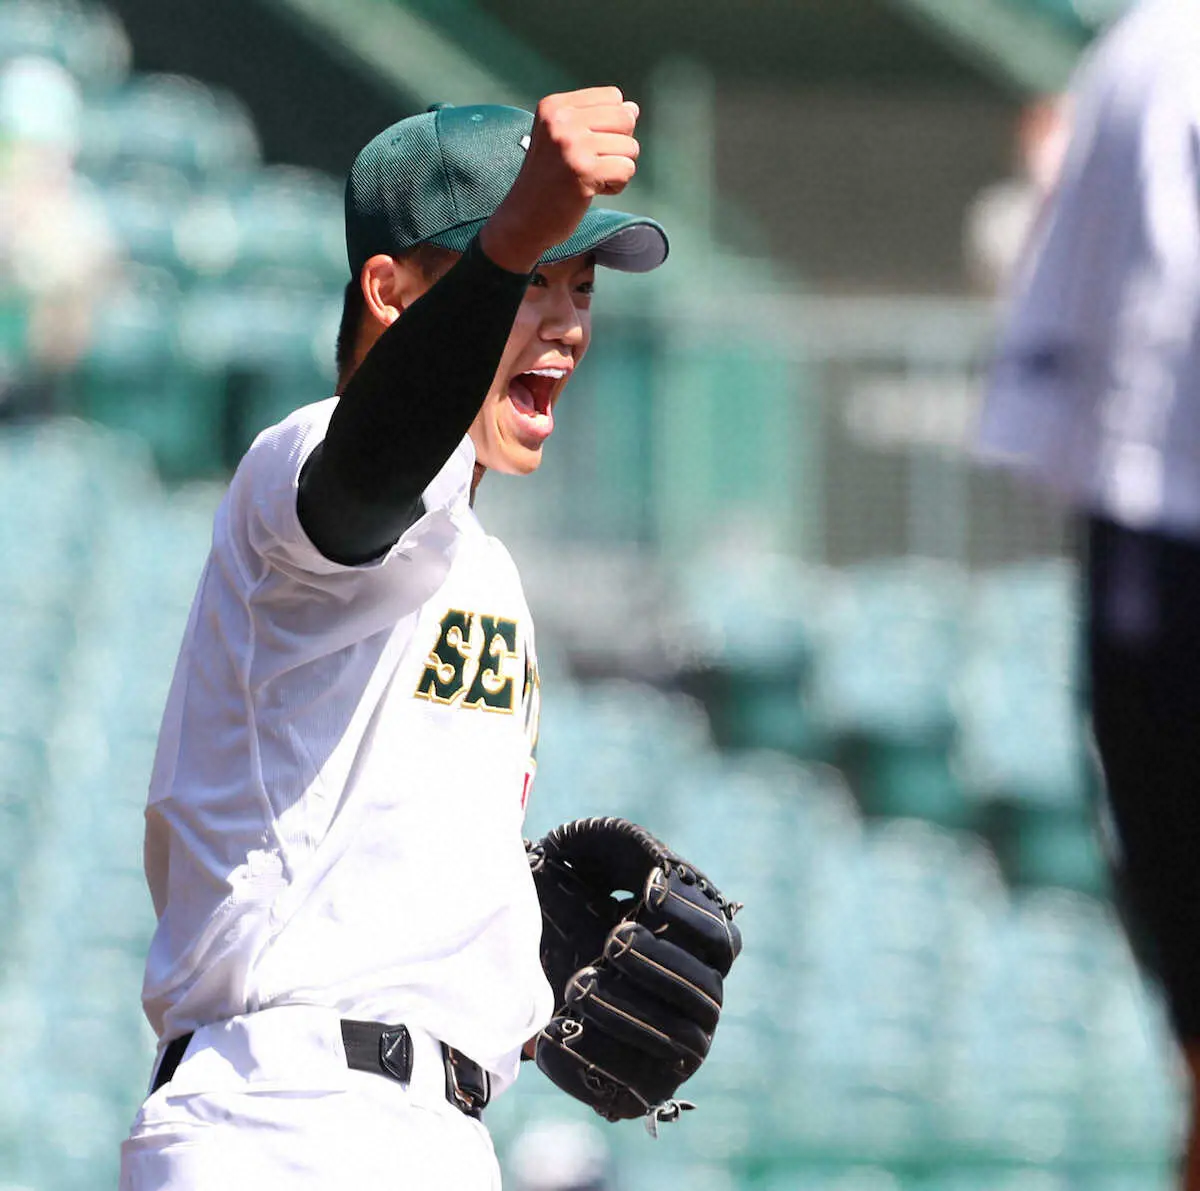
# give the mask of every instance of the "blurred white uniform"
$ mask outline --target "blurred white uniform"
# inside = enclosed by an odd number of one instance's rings
[[[1077,78],[1074,134],[1057,191],[1048,203],[1017,281],[1010,318],[1000,344],[982,425],[982,446],[1063,493],[1074,505],[1124,525],[1200,537],[1200,162],[1200,7],[1195,0],[1148,0],[1123,19],[1098,45]]]
[[[516,1139],[509,1157],[515,1191],[605,1191],[612,1186],[611,1161],[605,1139],[595,1127],[578,1121],[546,1120],[534,1124]]]
[[[123,1188],[222,1186],[309,1186],[491,1187],[498,1177],[486,1130],[447,1102],[438,1039],[487,1067],[497,1092],[515,1078],[521,1046],[549,1019],[553,998],[539,963],[540,912],[521,837],[540,699],[531,623],[516,569],[501,543],[485,535],[469,505],[475,451],[466,437],[424,493],[425,512],[382,559],[350,568],[325,559],[303,533],[295,508],[300,469],[325,432],[336,398],[300,410],[259,437],[243,461],[216,516],[212,549],[192,609],[163,720],[147,809],[146,869],[159,919],[147,964],[143,1003],[162,1041],[196,1031],[174,1078],[147,1100],[123,1149]],[[412,1086],[347,1068],[338,1017],[407,1025],[415,1037]],[[414,1121],[432,1128],[434,1140],[404,1141]]]

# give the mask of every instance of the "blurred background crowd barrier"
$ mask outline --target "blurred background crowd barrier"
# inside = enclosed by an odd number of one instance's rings
[[[332,392],[334,338],[345,280],[339,175],[375,130],[435,100],[533,102],[550,89],[613,78],[644,104],[646,168],[630,205],[655,212],[674,233],[671,266],[648,278],[600,277],[593,353],[565,400],[542,473],[530,484],[488,479],[480,510],[517,556],[538,621],[547,708],[529,834],[584,813],[627,814],[694,855],[742,902],[745,941],[711,1059],[688,1089],[701,1108],[654,1143],[635,1125],[593,1130],[576,1106],[533,1071],[488,1114],[515,1191],[639,1191],[668,1182],[702,1191],[1146,1191],[1168,1188],[1183,1106],[1175,1057],[1156,995],[1139,974],[1113,907],[1097,791],[1075,677],[1079,610],[1066,520],[1050,502],[971,461],[971,442],[996,298],[1060,153],[1070,113],[1057,98],[1082,47],[1122,5],[1091,0],[767,0],[751,5],[621,0],[571,11],[566,40],[561,3],[487,0],[123,0],[108,7],[57,0],[0,0],[0,1054],[0,1188],[85,1191],[114,1185],[117,1146],[144,1091],[154,1047],[137,998],[153,915],[140,870],[141,812],[158,719],[222,482],[254,434],[290,409]]]

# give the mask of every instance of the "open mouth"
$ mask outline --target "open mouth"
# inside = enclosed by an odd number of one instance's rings
[[[533,369],[515,376],[509,381],[508,396],[513,407],[521,417],[525,429],[539,441],[549,436],[553,428],[552,400],[556,389],[566,374],[565,369]]]

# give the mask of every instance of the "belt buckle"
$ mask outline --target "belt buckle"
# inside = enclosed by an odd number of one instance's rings
[[[441,1044],[446,1076],[446,1093],[449,1101],[466,1114],[476,1118],[480,1117],[490,1101],[490,1076],[487,1071],[444,1043]],[[459,1064],[467,1063],[478,1072],[483,1086],[473,1087],[460,1078]]]
[[[403,1084],[411,1079],[413,1061],[411,1035],[404,1024],[381,1030],[379,1038],[379,1063],[384,1072]]]

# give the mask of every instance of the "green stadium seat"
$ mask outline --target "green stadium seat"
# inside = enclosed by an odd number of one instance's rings
[[[699,757],[691,764],[675,762],[665,794],[678,827],[681,850],[692,843],[685,835],[696,832],[694,853],[701,856],[707,850],[699,837],[716,844],[716,851],[733,871],[744,874],[765,871],[785,882],[795,875],[781,867],[785,857],[796,867],[822,846],[825,830],[837,831],[843,821],[855,817],[852,799],[836,772],[795,762],[785,755],[768,752],[750,752]]]
[[[333,393],[336,381],[333,356],[340,305],[329,293],[311,289],[298,291],[272,285],[246,286],[226,282],[200,285],[183,302],[179,324],[180,353],[197,375],[211,378],[223,388],[222,447],[226,467],[232,468],[256,435],[300,406],[327,398]]]
[[[179,261],[193,278],[218,278],[226,276],[233,266],[238,250],[238,231],[229,195],[223,190],[206,189],[191,193],[178,209],[172,229],[173,249]]]
[[[190,202],[190,189],[184,179],[168,174],[113,182],[98,189],[98,195],[111,230],[130,260],[140,265],[164,268],[183,280],[190,276],[190,266],[180,255],[175,234],[179,210]]]
[[[237,251],[233,267],[236,276],[244,282],[258,282],[264,274],[276,276],[285,285],[295,274],[339,295],[349,279],[349,266],[346,258],[342,186],[333,177],[297,167],[273,166],[258,172],[231,196],[232,212],[237,232]]]
[[[809,756],[820,755],[823,743],[808,706],[807,687],[813,663],[815,626],[822,608],[825,577],[820,572],[804,570],[785,556],[748,554],[744,557],[715,556],[688,569],[681,580],[687,635],[693,647],[696,675],[692,684],[709,709],[717,742],[727,748],[767,748]]]
[[[1092,781],[1086,750],[1083,707],[1076,690],[1080,636],[1076,571],[1070,564],[1058,560],[1011,565],[977,579],[964,626],[965,658],[955,687],[961,729],[954,762],[973,798],[989,801],[1024,802],[1046,807],[1082,807]]]
[[[115,293],[99,312],[94,340],[80,377],[82,412],[103,424],[138,436],[150,446],[162,473],[174,477],[211,473],[221,468],[223,460],[224,377],[182,365],[175,353],[178,296],[166,278],[155,272],[138,272],[129,287]]]
[[[89,104],[84,111],[83,138],[78,161],[81,170],[101,180],[137,176],[152,166],[192,183],[236,180],[258,165],[259,152],[256,133],[245,107],[224,92],[215,91],[196,80],[176,75],[139,75],[122,88]]]
[[[597,683],[586,690],[558,690],[554,699],[545,701],[538,751],[538,775],[531,800],[528,830],[541,834],[565,819],[591,814],[614,814],[642,820],[649,828],[666,837],[674,823],[673,804],[661,794],[677,768],[690,759],[700,757],[711,747],[706,716],[696,703],[681,696],[666,696],[630,682]]]
[[[753,1182],[753,1191],[909,1191],[910,1184],[900,1175],[883,1167],[855,1163],[843,1166],[818,1165],[814,1166],[786,1165]]]
[[[768,549],[790,549],[801,536],[806,476],[796,457],[804,448],[803,420],[808,403],[802,400],[804,377],[799,366],[766,337],[734,333],[716,336],[694,329],[685,335],[681,326],[676,334],[660,335],[653,362],[655,471],[654,507],[656,533],[689,555],[696,543],[756,538]]]
[[[51,1188],[115,1186],[118,1178],[118,1150],[113,1140],[122,1138],[128,1129],[130,1119],[107,1097],[101,1093],[58,1086],[42,1098],[41,1104],[59,1103],[61,1112],[49,1116],[42,1126],[39,1145],[27,1147],[24,1157],[33,1186]]]
[[[1161,1162],[1152,1162],[1120,1170],[1096,1170],[1088,1174],[1088,1191],[1174,1191],[1177,1186],[1177,1174],[1172,1165]]]
[[[968,825],[971,821],[971,809],[965,799],[961,781],[945,746],[926,740],[856,740],[846,746],[838,758],[852,774],[865,808],[872,814],[896,817],[916,817],[953,827]]]
[[[150,445],[162,474],[170,479],[218,473],[225,467],[220,421],[223,387],[219,379],[181,371],[163,374],[154,379],[143,372],[125,375],[89,367],[84,388],[84,406],[88,415],[114,428],[139,436]]]
[[[57,681],[50,679],[27,678],[0,681],[0,722],[6,735],[35,738],[50,728],[60,692]]]
[[[77,919],[73,924],[80,943],[111,947],[142,960],[154,926],[153,910],[140,863],[121,869],[94,870],[87,888],[87,900],[79,905]],[[127,842],[126,855],[136,860],[141,854],[140,832],[137,839]],[[133,1003],[137,1002],[136,987],[141,977],[136,974],[140,967],[139,961],[133,965],[135,978]],[[130,984],[126,968],[119,983]]]
[[[989,816],[988,831],[1010,881],[1022,886],[1060,886],[1100,897],[1108,896],[1111,889],[1110,865],[1102,850],[1099,822],[1088,808],[1018,805],[995,808]]]
[[[1079,1151],[1105,1166],[1149,1165],[1180,1146],[1187,1118],[1184,1074],[1176,1059],[1176,1048],[1161,1003],[1143,983],[1126,951],[1121,962],[1097,973],[1095,994],[1083,1061],[1083,1087],[1087,1090],[1077,1112],[1077,1144]]]
[[[738,1191],[741,1184],[727,1162],[719,1156],[707,1160],[684,1141],[675,1146],[671,1138],[664,1129],[656,1143],[642,1134],[636,1147],[619,1150],[616,1159],[616,1185],[622,1188],[661,1187],[682,1180],[699,1191]],[[689,1138],[697,1132],[692,1129]]]
[[[75,600],[74,585],[90,557],[90,540],[106,510],[108,495],[89,463],[85,443],[95,442],[92,430],[68,419],[14,428],[0,438],[0,495],[7,513],[0,521],[0,592],[5,604],[39,606],[63,596]]]
[[[973,798],[1025,802],[1050,807],[1079,807],[1088,791],[1089,764],[1085,751],[1085,718],[1080,699],[1063,678],[1049,678],[1028,649],[1024,655],[993,655],[977,659],[965,672],[960,686],[962,729],[956,761]]]
[[[835,755],[848,772],[866,810],[874,814],[923,817],[955,827],[966,823],[970,814],[950,759],[956,724],[950,693],[959,658],[961,617],[968,589],[962,572],[935,562],[911,561],[863,566],[848,572],[839,588],[830,588],[830,604],[817,651],[811,702],[818,721],[841,743]]]
[[[60,605],[48,604],[37,607],[25,602],[15,603],[0,599],[0,656],[6,681],[54,682],[61,670],[64,658],[75,640],[75,625],[71,612]]]
[[[28,332],[30,304],[26,295],[0,287],[0,409],[10,400],[9,395],[27,369],[29,357]]]
[[[102,91],[119,83],[128,71],[130,50],[128,40],[118,19],[111,10],[101,4],[11,3],[0,4],[0,60],[29,55],[53,59],[66,67],[79,82],[91,91]]]
[[[941,741],[953,726],[953,710],[949,701],[949,686],[959,655],[959,628],[967,592],[964,575],[955,568],[936,563],[912,560],[860,566],[847,573],[839,591],[829,590],[830,606],[819,648],[817,686],[814,695],[821,713],[837,731],[889,738]]]
[[[1018,1169],[982,1165],[963,1169],[951,1169],[930,1174],[916,1182],[913,1191],[1075,1191],[1076,1185],[1069,1174],[1037,1169]],[[1085,1185],[1091,1191],[1093,1186],[1090,1182]]]

